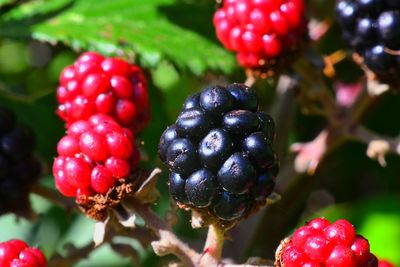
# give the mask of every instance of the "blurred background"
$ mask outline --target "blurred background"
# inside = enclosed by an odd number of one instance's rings
[[[56,143],[64,133],[63,123],[55,115],[56,104],[55,95],[60,71],[75,60],[82,51],[94,49],[108,55],[122,55],[142,66],[148,79],[152,113],[152,119],[148,127],[139,137],[142,155],[141,167],[150,169],[157,167],[164,168],[158,186],[161,196],[153,208],[161,215],[169,208],[167,173],[157,156],[157,146],[160,135],[169,124],[173,123],[185,98],[210,83],[226,84],[245,81],[244,71],[236,64],[234,56],[224,50],[215,37],[212,19],[216,6],[213,1],[151,0],[147,1],[131,0],[105,1],[65,0],[27,1],[0,0],[0,105],[8,107],[16,113],[19,121],[32,127],[37,137],[36,153],[44,160],[45,172],[40,184],[54,189],[53,178],[50,171],[53,158],[56,154]],[[357,140],[344,140],[330,149],[323,158],[314,175],[298,174],[291,167],[296,154],[288,152],[291,143],[312,141],[327,124],[323,116],[304,114],[296,101],[291,101],[288,109],[290,121],[285,134],[276,136],[282,152],[281,159],[285,186],[282,192],[283,200],[264,209],[258,215],[243,222],[229,232],[230,237],[224,249],[224,256],[243,263],[250,255],[272,259],[279,241],[308,219],[320,216],[333,220],[343,218],[351,221],[362,235],[369,239],[373,253],[400,266],[400,157],[393,154],[386,157],[387,166],[383,167],[366,156],[367,145]],[[68,243],[80,248],[91,242],[94,222],[77,211],[66,211],[35,194],[31,194],[31,204],[38,217],[32,222],[9,213],[0,217],[0,242],[12,238],[20,238],[40,247],[49,258],[57,252],[65,256]],[[165,265],[171,258],[159,258],[149,249],[130,239],[119,238],[118,242],[131,245],[137,252],[138,262],[116,252],[106,243],[75,266],[86,267],[160,266]],[[363,125],[380,134],[395,137],[399,134],[400,95],[388,92],[377,97],[364,113],[361,120]],[[333,18],[334,0],[310,0],[306,3],[308,16],[331,24],[328,32],[310,48],[317,54],[326,55],[347,47],[342,43],[340,30]],[[278,108],[282,103],[273,80],[262,80],[253,85],[260,97],[262,107],[276,118]],[[191,230],[189,213],[178,211],[179,223],[175,226],[176,234],[199,250],[205,238],[205,230]],[[348,57],[335,66],[337,77],[324,80],[332,93],[334,82],[354,83],[360,80],[362,72]],[[278,191],[284,187],[278,184]]]

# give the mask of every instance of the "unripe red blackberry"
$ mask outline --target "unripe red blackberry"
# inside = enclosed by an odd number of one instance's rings
[[[0,197],[1,201],[0,208],[0,214],[12,211],[17,213],[26,211],[29,206],[28,197],[29,189],[39,178],[41,171],[41,164],[35,157],[33,153],[35,142],[34,134],[30,128],[17,124],[14,114],[6,108],[0,107]]]
[[[226,226],[250,214],[261,206],[265,205],[266,199],[272,192],[274,188],[278,161],[276,154],[272,148],[274,133],[274,124],[272,118],[264,112],[258,111],[258,98],[253,90],[243,84],[231,84],[227,88],[220,86],[209,86],[201,92],[188,97],[175,123],[166,130],[161,137],[159,145],[159,155],[161,159],[169,168],[171,172],[169,180],[170,192],[174,200],[178,202],[180,207],[193,209],[221,222]]]
[[[79,203],[81,197],[86,197],[98,194],[105,194],[117,184],[119,180],[124,180],[131,174],[131,170],[137,167],[140,156],[134,142],[134,137],[130,131],[126,128],[121,127],[114,119],[106,115],[99,114],[91,116],[88,120],[82,120],[72,123],[68,129],[67,134],[59,142],[57,146],[58,157],[54,159],[53,170],[56,186],[63,195],[71,197],[76,197]]]
[[[400,80],[397,74],[400,69],[400,56],[396,51],[400,50],[400,2],[396,0],[390,0],[386,1],[378,0],[364,0],[360,1],[350,0],[338,0],[336,6],[336,13],[338,21],[342,28],[344,39],[354,52],[354,57],[358,63],[362,65],[371,78],[396,86],[400,85]]]
[[[304,18],[304,7],[303,0],[224,0],[222,6],[214,15],[213,22],[216,29],[216,33],[218,38],[226,48],[237,53],[237,59],[240,65],[246,68],[268,70],[278,68],[288,64],[303,45],[306,39],[306,21]]]
[[[347,267],[377,267],[378,263],[377,259],[370,251],[368,240],[361,236],[356,234],[355,228],[347,221],[342,219],[332,223],[323,218],[318,218],[309,222],[295,231],[292,236],[282,241],[280,246],[277,251],[276,256],[276,266],[287,267],[312,266]]]
[[[95,114],[106,114],[112,117],[120,124],[132,130],[136,133],[142,130],[146,125],[150,118],[150,110],[147,89],[147,85],[142,72],[138,66],[129,64],[128,62],[118,58],[106,58],[94,52],[86,52],[79,57],[74,64],[65,68],[60,75],[60,85],[57,90],[57,99],[59,104],[57,114],[69,125],[78,120],[85,120]]]
[[[379,260],[378,267],[395,267],[395,265],[390,262],[386,260]]]
[[[0,266],[3,267],[46,267],[47,263],[46,259],[42,252],[38,249],[34,247],[29,247],[24,241],[20,240],[13,239],[5,242],[0,243]]]

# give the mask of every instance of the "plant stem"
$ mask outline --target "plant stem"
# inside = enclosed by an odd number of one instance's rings
[[[77,207],[74,201],[61,195],[60,193],[52,189],[51,189],[39,184],[35,184],[31,189],[31,192],[46,199],[55,204],[67,210],[72,210],[77,208]]]
[[[155,234],[158,238],[160,239],[151,243],[153,249],[157,255],[161,256],[169,254],[173,254],[177,256],[182,262],[186,266],[196,266],[200,259],[200,255],[192,249],[186,244],[181,241],[172,231],[168,226],[166,222],[162,220],[159,216],[154,213],[148,206],[141,203],[134,199],[133,199],[125,203],[137,212],[137,214],[144,220],[146,224]]]
[[[296,88],[298,85],[294,78],[287,76],[281,76],[278,83],[277,88],[278,93],[274,108],[271,113],[275,119],[276,123],[276,141],[275,148],[278,155],[281,160],[285,159],[288,151],[288,142],[290,130],[292,129],[293,120],[295,112],[296,104]]]
[[[244,84],[249,87],[252,87],[256,81],[256,78],[252,75],[248,75],[246,80],[245,80]]]
[[[220,227],[216,224],[211,224],[209,227],[206,242],[205,244],[203,253],[204,253],[202,260],[203,265],[206,266],[205,263],[209,263],[213,262],[216,264],[220,263],[222,252],[223,246],[225,238],[225,231]]]
[[[73,266],[84,259],[88,258],[91,253],[95,248],[94,244],[91,242],[89,243],[83,247],[79,248],[74,247],[74,246],[70,247],[68,252],[66,256],[62,256],[58,254],[54,255],[53,257],[49,259],[48,265],[50,266],[65,267]]]

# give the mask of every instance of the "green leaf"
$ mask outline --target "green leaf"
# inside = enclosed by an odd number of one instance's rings
[[[6,5],[11,4],[16,1],[14,0],[0,0],[0,7]]]
[[[108,55],[123,55],[130,58],[136,56],[142,65],[148,67],[155,67],[160,63],[166,60],[171,62],[181,70],[189,70],[196,75],[200,75],[210,70],[227,73],[232,73],[236,65],[233,55],[226,51],[216,40],[212,23],[213,3],[201,4],[187,4],[177,0],[123,0],[107,1],[85,0],[63,0],[41,1],[37,0],[20,6],[3,15],[0,19],[0,37],[32,38],[53,43],[61,42],[80,50],[96,50]]]
[[[17,218],[16,215],[12,214],[5,214],[7,215],[2,215],[0,218],[0,227],[1,231],[0,236],[0,242],[2,242],[11,239],[17,239],[28,240],[30,237],[30,230],[31,232],[33,226],[30,222],[23,218]]]
[[[59,244],[59,250],[61,251],[66,244],[70,243],[79,248],[84,246],[87,244],[92,242],[93,238],[93,233],[95,221],[89,219],[82,214],[78,214],[76,218],[71,222],[68,229],[63,238]]]
[[[90,255],[88,259],[85,259],[75,266],[78,267],[90,267],[94,266],[99,267],[127,267],[132,266],[129,259],[123,257],[118,254],[114,251],[112,249],[109,244],[106,244],[97,249],[92,253]]]

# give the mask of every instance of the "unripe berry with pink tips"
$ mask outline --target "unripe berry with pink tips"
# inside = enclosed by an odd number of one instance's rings
[[[395,265],[390,262],[386,260],[379,260],[378,267],[395,267]]]
[[[217,37],[227,49],[237,52],[237,58],[240,65],[247,68],[258,69],[267,69],[276,65],[283,65],[284,61],[288,60],[287,56],[296,52],[306,38],[304,38],[306,31],[306,21],[304,18],[304,5],[302,0],[224,0],[221,8],[217,10],[214,16],[213,21],[216,31]]]
[[[98,114],[92,116],[87,120],[80,120],[70,125],[66,135],[59,142],[57,146],[57,151],[59,155],[54,161],[53,166],[53,172],[58,190],[65,196],[77,197],[78,202],[81,195],[89,196],[96,194],[105,194],[115,185],[118,180],[127,178],[130,174],[132,169],[137,167],[140,156],[138,151],[134,143],[134,135],[126,128],[121,127],[114,119],[106,115]]]
[[[84,120],[97,113],[106,114],[112,117],[120,124],[131,129],[135,133],[140,131],[148,124],[150,117],[150,112],[146,81],[140,68],[121,59],[117,58],[106,58],[101,55],[94,52],[86,52],[79,57],[74,64],[65,68],[60,75],[60,85],[57,90],[57,100],[59,104],[57,114],[69,125],[78,120]]]
[[[47,263],[46,259],[42,252],[38,249],[34,247],[30,247],[22,240],[13,239],[8,241],[0,243],[0,266],[3,267],[46,267]]]
[[[347,221],[342,219],[332,223],[323,218],[318,218],[309,222],[304,226],[297,229],[290,238],[283,241],[278,249],[276,257],[277,266],[286,267],[313,266],[346,267],[378,267],[378,262],[375,256],[371,253],[368,240],[357,234],[353,225]]]

